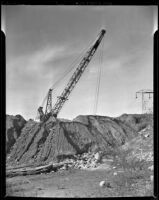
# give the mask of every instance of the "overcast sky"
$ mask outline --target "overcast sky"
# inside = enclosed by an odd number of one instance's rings
[[[19,6],[4,6],[6,34],[6,110],[7,114],[21,114],[25,119],[35,118],[38,106],[40,106],[49,88],[70,68],[70,64],[83,52],[96,37],[103,27],[107,30],[103,43],[100,47],[72,92],[68,100],[60,112],[59,117],[64,118],[72,119],[78,115],[94,114],[93,109],[95,101],[95,94],[99,67],[102,66],[102,73],[100,85],[97,114],[108,116],[118,116],[124,113],[141,113],[141,99],[135,99],[135,92],[142,89],[153,89],[153,32],[156,25],[157,13],[157,8],[154,6],[26,6],[23,5]],[[73,69],[61,82],[54,90],[53,103],[56,101],[56,97],[61,93],[73,73]],[[99,59],[102,52],[103,54],[103,60]]]

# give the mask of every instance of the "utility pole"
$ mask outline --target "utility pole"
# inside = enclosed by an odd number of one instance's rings
[[[137,99],[139,94],[141,95],[142,105],[142,114],[147,113],[153,113],[153,91],[149,89],[143,89],[136,92],[136,99]],[[152,98],[152,102],[151,104],[151,100]]]

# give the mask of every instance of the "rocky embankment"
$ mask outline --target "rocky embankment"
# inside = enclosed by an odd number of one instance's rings
[[[6,115],[6,150],[7,154],[10,152],[11,148],[14,144],[19,136],[20,136],[22,128],[25,126],[26,120],[20,115],[13,116],[11,115]]]
[[[78,168],[79,163],[81,162],[80,166],[87,166],[91,165],[93,158],[97,160],[92,152],[105,152],[110,151],[111,148],[115,148],[125,144],[127,142],[138,136],[138,132],[152,123],[151,121],[152,115],[129,115],[125,114],[117,118],[113,118],[104,116],[79,116],[72,121],[67,121],[58,119],[57,122],[51,118],[45,123],[43,124],[38,123],[30,119],[21,130],[19,136],[13,146],[11,151],[7,155],[7,165],[13,165],[11,166],[22,165],[34,165],[47,164],[51,162],[56,163],[66,159],[66,158],[71,159],[82,155],[82,159],[78,158],[76,163],[74,162],[71,163],[76,164]],[[98,162],[93,162],[96,166],[97,163]],[[14,136],[14,130],[13,133]]]

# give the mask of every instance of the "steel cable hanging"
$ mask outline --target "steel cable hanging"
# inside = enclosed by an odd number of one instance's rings
[[[81,76],[91,60],[97,50],[97,49],[101,42],[106,32],[105,28],[104,30],[103,28],[98,35],[98,36],[93,44],[87,51],[78,65],[76,69],[70,78],[66,86],[62,92],[60,96],[58,96],[56,101],[53,107],[51,105],[52,101],[52,89],[49,89],[48,99],[47,102],[45,111],[43,111],[43,107],[40,106],[38,109],[39,114],[40,118],[40,120],[43,124],[46,121],[52,116],[56,118],[59,112],[63,106],[66,101],[67,101],[70,94],[79,80]],[[52,108],[50,112],[49,109],[50,105]]]
[[[92,43],[92,45],[94,44],[94,40],[93,40],[87,45],[89,46],[83,49],[83,50],[80,55],[80,56],[77,57],[71,64],[70,66],[69,64],[69,69],[65,71],[63,75],[52,85],[50,89],[54,89],[69,73],[75,68],[76,68],[76,65],[83,56],[85,51],[90,48],[88,47],[91,46]],[[41,107],[43,107],[45,103],[47,98],[48,98],[49,92],[50,91],[48,91],[41,104]],[[38,111],[36,116],[35,119],[39,119],[39,114]],[[96,36],[98,37],[100,33]]]
[[[87,49],[89,49],[89,46],[94,43],[94,40],[92,40],[88,45],[87,47],[83,49],[83,50],[80,54],[69,66],[68,70],[66,70],[60,78],[56,81],[55,82],[50,88],[50,89],[54,89],[71,71],[75,68],[76,68],[76,64],[80,61],[84,54]],[[48,92],[49,93],[48,91],[41,104],[42,108],[48,96]],[[99,35],[98,33],[97,37]]]
[[[95,116],[97,112],[98,103],[99,99],[99,93],[100,87],[101,77],[102,67],[103,57],[104,43],[104,39],[103,42],[101,46],[101,52],[99,56],[99,66],[98,70],[97,85],[95,95],[95,100],[93,112]]]
[[[60,78],[52,85],[51,89],[55,88],[55,86],[57,86],[61,81],[62,79],[63,81],[63,77],[64,79],[75,67],[76,69],[76,63],[77,65],[82,58],[86,50],[88,50],[92,43],[93,46],[94,40],[92,40],[88,45],[88,47],[84,48],[82,52],[80,54],[69,66],[68,70],[66,70]],[[97,37],[99,35],[98,33]]]

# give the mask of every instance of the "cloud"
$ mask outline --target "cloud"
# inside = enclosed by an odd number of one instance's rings
[[[29,55],[24,55],[14,59],[15,60],[9,61],[7,59],[7,74],[9,80],[10,78],[13,82],[16,81],[16,77],[19,76],[20,79],[21,77],[25,78],[25,76],[30,76],[36,79],[37,74],[39,78],[45,75],[41,73],[44,69],[45,72],[45,63],[49,61],[51,59],[56,59],[61,56],[64,51],[65,53],[65,47],[63,46],[59,47],[46,47]],[[49,76],[49,74],[46,75]]]
[[[7,71],[6,75],[7,83],[7,111],[16,114],[21,111],[24,116],[32,116],[36,110],[38,105],[40,105],[50,86],[60,78],[62,77],[64,73],[70,69],[73,61],[79,56],[82,49],[89,45],[89,41],[95,39],[103,24],[106,25],[107,32],[104,40],[102,72],[100,87],[99,114],[112,113],[118,113],[129,109],[125,102],[131,102],[131,95],[137,90],[150,87],[152,84],[152,66],[153,38],[151,34],[153,25],[153,16],[152,7],[141,6],[141,7],[136,6],[132,7],[114,6],[83,6],[72,7],[48,6],[7,6],[6,13],[7,25],[6,23],[7,33],[6,42],[7,46],[6,50],[7,56]],[[95,55],[78,83],[69,100],[66,107],[62,113],[72,117],[76,108],[76,113],[80,112],[87,112],[87,104],[89,104],[90,97],[93,98],[95,91],[99,66],[99,62],[100,46]],[[73,72],[73,70],[68,74],[67,79],[62,79],[63,82],[59,87],[62,92]],[[79,58],[74,64],[75,69],[81,60]]]
[[[33,108],[33,107],[38,106],[42,100],[43,97],[49,87],[49,84],[52,79],[54,75],[46,71],[45,66],[45,62],[46,62],[51,59],[56,58],[62,54],[65,50],[64,46],[59,47],[46,47],[39,51],[35,52],[31,55],[23,56],[18,57],[18,58],[11,61],[7,61],[6,74],[7,84],[6,82],[7,94],[7,102],[10,106],[7,109],[14,110],[14,105],[20,104],[21,106],[21,112],[28,112],[34,109]],[[23,105],[25,101],[25,105],[23,107]]]

